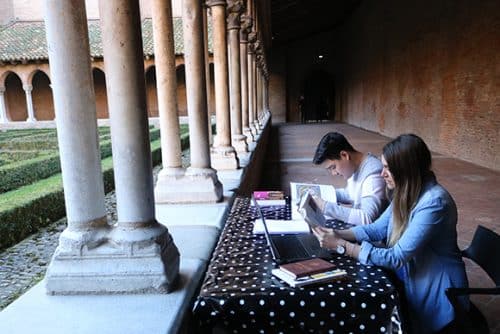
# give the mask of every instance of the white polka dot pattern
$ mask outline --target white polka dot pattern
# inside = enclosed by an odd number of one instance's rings
[[[231,333],[291,333],[295,332],[318,333],[379,333],[396,332],[401,328],[394,328],[399,324],[398,307],[398,293],[382,268],[363,265],[351,258],[335,255],[330,261],[348,272],[348,278],[324,284],[292,288],[270,274],[275,265],[263,235],[252,235],[252,222],[257,216],[255,210],[249,206],[249,198],[237,197],[234,203],[207,270],[206,276],[193,309],[194,318],[201,332],[209,331],[215,327],[222,327]],[[264,214],[275,219],[291,219],[290,205],[273,207],[263,207]],[[341,223],[333,223],[335,228],[346,227]],[[395,317],[396,321],[392,321],[390,317]]]

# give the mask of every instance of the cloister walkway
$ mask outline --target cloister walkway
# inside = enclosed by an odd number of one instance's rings
[[[289,181],[295,181],[317,183],[332,183],[336,186],[343,186],[345,182],[342,177],[336,176],[332,180],[332,176],[321,168],[314,166],[311,161],[316,145],[324,134],[330,131],[337,131],[343,133],[357,150],[374,153],[379,156],[383,145],[391,139],[381,135],[344,124],[334,123],[322,123],[294,124],[288,123],[274,126],[271,133],[261,186],[262,189],[282,189],[289,192]],[[459,248],[465,248],[470,242],[477,225],[483,225],[500,234],[500,212],[498,208],[500,201],[500,172],[488,169],[463,161],[433,152],[433,167],[439,182],[449,190],[457,203],[459,214],[458,230]],[[500,297],[493,298],[488,296],[474,296],[473,300],[487,318],[491,333],[500,334]],[[495,285],[480,268],[470,262],[466,262],[470,286],[490,287]]]

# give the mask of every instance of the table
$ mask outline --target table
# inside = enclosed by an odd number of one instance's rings
[[[200,333],[206,333],[215,329],[230,333],[381,333],[396,332],[400,331],[398,293],[385,271],[378,267],[362,265],[352,258],[337,255],[330,261],[348,272],[348,278],[318,285],[292,288],[282,281],[272,276],[271,271],[275,266],[264,236],[252,234],[253,221],[258,215],[250,204],[249,198],[237,197],[228,216],[227,221],[208,267],[206,275],[193,309],[193,316]],[[290,204],[286,206],[263,208],[266,218],[290,218]],[[343,228],[342,223],[334,223],[336,228]]]

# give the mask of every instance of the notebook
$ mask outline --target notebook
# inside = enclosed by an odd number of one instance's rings
[[[286,263],[313,258],[314,257],[331,258],[331,254],[327,251],[321,248],[317,239],[312,233],[302,234],[293,234],[271,235],[269,232],[264,215],[261,208],[255,199],[255,198],[252,194],[252,201],[263,224],[264,228],[264,234],[272,255],[274,261],[278,264]]]

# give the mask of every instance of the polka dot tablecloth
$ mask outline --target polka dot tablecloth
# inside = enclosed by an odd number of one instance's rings
[[[238,197],[235,201],[211,260],[199,295],[195,302],[193,313],[199,331],[205,333],[217,328],[229,333],[393,333],[400,332],[398,295],[395,287],[381,268],[370,266],[364,266],[352,258],[336,255],[330,261],[338,267],[347,271],[348,277],[341,280],[298,288],[292,288],[271,274],[271,269],[276,268],[264,236],[252,234],[253,222],[257,215],[248,198]],[[265,216],[279,219],[290,218],[290,210],[288,206],[263,208]]]

